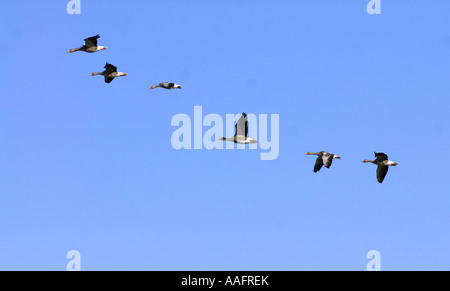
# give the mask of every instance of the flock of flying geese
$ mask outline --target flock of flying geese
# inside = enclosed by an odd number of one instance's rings
[[[99,35],[98,35],[84,39],[85,42],[82,47],[71,49],[67,53],[71,53],[81,51],[89,53],[93,53],[107,49],[107,47],[98,45],[98,41]],[[107,62],[103,69],[106,69],[102,72],[94,73],[90,74],[90,76],[102,75],[105,79],[105,83],[111,83],[114,78],[118,77],[122,77],[128,75],[125,73],[117,71],[117,67],[112,65]],[[159,84],[149,88],[154,89],[160,87],[166,89],[181,89],[182,87],[176,84],[168,82],[163,82]]]
[[[257,143],[257,140],[248,137],[248,125],[247,114],[243,113],[235,126],[235,134],[233,138],[228,138],[224,137],[218,139],[220,140],[229,141],[240,144]],[[375,160],[370,160],[366,159],[361,162],[366,163],[372,163],[377,165],[377,182],[382,183],[387,173],[390,166],[396,166],[397,163],[390,161],[385,153],[375,153]],[[334,154],[329,153],[325,151],[315,152],[307,152],[306,155],[316,155],[318,156],[315,163],[313,172],[317,173],[323,166],[330,169],[333,159],[340,159],[340,157]],[[72,53],[78,51],[83,51],[88,53],[92,53],[108,49],[104,46],[98,46],[97,40],[101,36],[98,35],[84,39],[85,42],[83,46],[69,50],[68,53]],[[93,73],[89,76],[103,75],[106,83],[110,83],[114,78],[126,76],[128,74],[122,72],[118,72],[116,67],[106,62],[103,72]],[[182,87],[178,84],[167,82],[163,82],[161,83],[150,87],[150,89],[160,88],[169,89],[181,89]]]
[[[372,163],[377,165],[377,182],[382,183],[387,173],[390,166],[395,166],[398,164],[389,160],[387,155],[383,153],[378,153],[374,152],[376,160],[365,159],[361,162],[366,163]],[[340,157],[334,154],[329,153],[325,151],[321,151],[316,153],[308,152],[307,151],[306,155],[317,155],[318,157],[315,164],[314,168],[314,172],[318,172],[324,165],[328,169],[331,166],[333,159],[340,159]]]

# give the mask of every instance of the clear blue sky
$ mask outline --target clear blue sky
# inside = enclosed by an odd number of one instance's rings
[[[450,147],[449,93],[450,89],[450,1],[382,1],[382,15],[367,15],[366,0],[306,1],[135,1],[82,1],[81,15],[68,15],[65,8],[68,1],[6,1],[0,8],[0,89],[0,270],[66,270],[66,255],[70,249],[81,252],[81,270],[365,270],[370,249],[381,252],[381,270],[450,270],[450,182],[446,156]],[[171,145],[171,118],[179,112],[192,116],[195,105],[203,106],[203,113],[225,115],[231,113],[280,114],[280,155],[276,161],[260,161],[260,150],[174,150]],[[376,182],[375,165],[361,163],[361,159],[372,159],[374,151],[384,152],[399,165],[391,169],[382,185]],[[326,150],[342,156],[329,168],[313,174],[314,158],[304,152]],[[108,84],[88,74],[101,71],[107,61],[129,74]],[[82,44],[84,38],[100,33],[99,43],[109,49],[93,54],[66,52]],[[182,90],[147,89],[165,80],[184,85]]]

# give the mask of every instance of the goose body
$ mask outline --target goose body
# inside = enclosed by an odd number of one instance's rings
[[[366,163],[372,163],[377,165],[377,180],[380,184],[381,183],[383,182],[389,169],[389,166],[397,166],[397,163],[394,162],[389,160],[387,155],[383,153],[374,153],[376,158],[375,160],[370,160],[366,159],[361,162]]]
[[[93,73],[89,76],[103,75],[105,78],[105,83],[111,83],[114,78],[119,77],[126,76],[127,74],[122,72],[118,72],[116,67],[108,63],[106,63],[105,67],[105,71],[98,73]]]
[[[221,140],[230,141],[235,143],[242,144],[257,143],[257,140],[248,137],[248,124],[247,115],[246,113],[242,113],[242,114],[235,126],[235,134],[232,138],[228,138],[224,137],[218,139]]]
[[[151,86],[150,89],[154,89],[160,87],[166,89],[180,89],[182,88],[181,85],[180,85],[173,83],[167,82],[163,82],[157,85]]]
[[[101,37],[98,35],[95,36],[84,39],[85,43],[82,47],[69,50],[68,53],[72,53],[78,51],[82,51],[90,53],[93,53],[98,51],[105,50],[108,48],[104,46],[98,46],[97,43],[97,39]]]
[[[340,157],[336,155],[329,153],[325,151],[321,151],[316,153],[311,152],[307,152],[306,155],[316,155],[318,156],[316,160],[316,161],[313,172],[314,171],[315,172],[321,171],[320,170],[324,165],[326,168],[330,168],[332,163],[333,159],[340,159]]]

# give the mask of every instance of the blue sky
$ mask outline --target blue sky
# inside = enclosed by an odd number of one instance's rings
[[[81,15],[68,15],[65,1],[7,1],[0,10],[1,97],[0,109],[0,270],[66,270],[66,252],[77,249],[81,254],[81,270],[366,270],[368,250],[379,250],[382,270],[450,270],[450,211],[450,182],[444,156],[450,148],[449,107],[450,40],[449,1],[382,1],[382,15],[367,15],[367,0],[306,1],[138,1],[131,3],[82,0]],[[180,112],[193,117],[194,106],[202,106],[204,115],[211,113],[222,115],[239,113],[280,114],[280,154],[275,161],[260,161],[261,150],[173,150],[171,118]],[[361,163],[362,159],[372,159],[374,151],[386,153],[399,166],[391,168],[383,184],[376,183],[375,165]],[[313,174],[314,158],[304,152],[326,150],[342,156],[329,168]],[[100,77],[90,77],[89,73],[101,71],[107,61],[129,74],[106,85]],[[86,37],[100,34],[99,44],[109,49],[93,54],[66,52],[81,45]],[[147,89],[165,80],[183,85],[183,90]]]

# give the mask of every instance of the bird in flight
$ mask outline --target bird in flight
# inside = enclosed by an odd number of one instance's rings
[[[157,85],[151,86],[150,89],[154,89],[160,87],[166,89],[180,89],[182,88],[181,85],[180,85],[173,83],[167,82],[163,82]]]
[[[101,37],[98,35],[84,39],[85,43],[82,47],[72,49],[68,51],[68,53],[72,53],[78,51],[82,51],[90,53],[93,53],[98,51],[105,50],[108,48],[104,46],[98,46],[97,43],[97,39]]]
[[[361,162],[366,163],[372,163],[378,165],[377,169],[376,174],[377,172],[377,182],[382,183],[389,169],[389,166],[397,166],[397,163],[393,162],[389,160],[387,155],[383,153],[378,153],[374,152],[376,159],[374,160],[370,160],[366,159]]]
[[[339,156],[329,153],[325,151],[321,151],[316,153],[311,152],[307,152],[306,155],[316,155],[318,156],[314,167],[314,172],[318,172],[324,166],[329,169],[332,163],[333,159],[341,159]]]
[[[229,141],[240,144],[257,143],[257,140],[248,137],[248,124],[247,115],[246,113],[242,113],[242,114],[235,126],[235,135],[231,138],[222,137],[218,139],[221,140]]]
[[[122,72],[118,72],[116,67],[108,63],[106,63],[105,67],[105,71],[97,73],[93,73],[89,75],[91,76],[102,75],[105,77],[105,82],[108,83],[112,82],[113,79],[117,77],[119,77],[126,76],[127,74]]]

